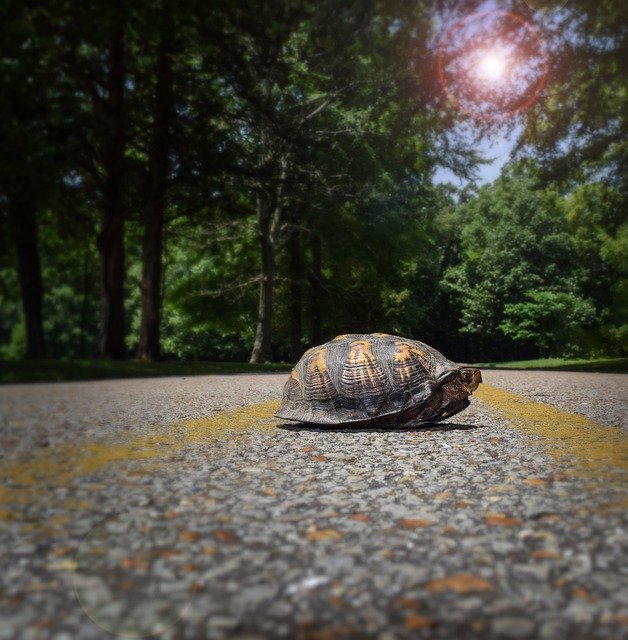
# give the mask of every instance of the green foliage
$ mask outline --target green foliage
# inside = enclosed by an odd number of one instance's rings
[[[329,319],[326,332],[329,336],[348,331],[389,331],[393,333],[408,334],[418,327],[425,327],[435,297],[438,284],[440,253],[433,240],[437,199],[431,186],[418,183],[398,186],[387,193],[374,193],[370,202],[363,207],[347,204],[338,215],[322,224],[319,231],[327,239],[324,245],[326,292],[324,316]],[[355,310],[362,308],[362,312],[356,315]]]
[[[255,222],[252,216],[244,219],[199,226],[192,230],[182,221],[173,224],[171,232],[174,239],[170,246],[166,263],[165,286],[166,293],[163,324],[163,352],[182,358],[201,358],[221,360],[245,360],[252,344],[253,335],[252,331],[257,289],[258,256],[256,249]]]
[[[578,291],[577,260],[573,239],[566,230],[557,194],[550,189],[541,189],[533,168],[524,164],[515,166],[491,185],[483,187],[476,196],[460,206],[454,215],[460,230],[460,260],[448,269],[445,275],[445,287],[457,301],[460,309],[461,331],[475,337],[481,349],[496,355],[507,346],[499,337],[499,329],[505,319],[504,314],[506,305],[523,301],[528,293],[537,290],[576,295]]]
[[[19,286],[16,272],[12,262],[13,252],[7,252],[3,254],[4,264],[0,271],[0,358],[7,359],[14,359],[24,355],[26,346],[25,330],[19,302]]]
[[[573,3],[547,21],[546,36],[553,56],[547,91],[524,118],[520,153],[535,158],[514,164],[492,185],[453,191],[431,184],[436,165],[454,167],[461,176],[469,173],[479,160],[471,147],[454,136],[457,115],[447,106],[434,74],[433,32],[437,11],[471,10],[469,3],[345,2],[247,2],[170,5],[172,25],[173,118],[170,124],[163,282],[162,349],[167,358],[245,360],[253,344],[260,282],[260,232],[255,201],[284,206],[274,246],[273,358],[287,359],[294,317],[291,298],[295,278],[301,292],[301,344],[310,345],[317,328],[324,339],[348,331],[385,331],[423,338],[457,359],[530,357],[542,353],[561,355],[578,352],[622,355],[628,335],[628,233],[626,187],[626,94],[620,67],[626,56],[620,2]],[[125,213],[127,348],[136,348],[140,318],[141,242],[149,179],[161,3],[131,2],[119,14],[100,0],[80,4],[48,0],[38,3],[9,2],[1,33],[0,176],[0,225],[8,233],[11,219],[27,208],[36,208],[44,290],[44,327],[50,357],[88,358],[97,352],[100,310],[98,234],[109,129],[106,83],[110,29],[122,20],[125,40],[125,142],[123,206]],[[11,233],[0,236],[0,357],[17,358],[24,353],[26,335]],[[291,273],[289,235],[296,228],[300,235],[300,272]],[[288,177],[280,203],[274,201],[281,159],[287,159]],[[320,274],[314,257],[317,243],[322,247]]]
[[[26,334],[25,325],[23,319],[20,317],[12,326],[6,343],[2,345],[0,352],[1,357],[4,359],[13,361],[22,358],[26,352]]]
[[[524,116],[524,129],[520,137],[520,147],[539,158],[550,176],[556,178],[589,176],[602,174],[625,191],[627,186],[628,166],[628,92],[626,88],[625,62],[628,57],[628,40],[626,36],[626,4],[616,1],[590,2],[586,0],[577,0],[559,5],[548,4],[548,11],[543,20],[544,40],[549,50],[550,64],[545,93]]]
[[[622,354],[628,347],[627,335],[628,331],[628,223],[626,215],[628,203],[626,196],[617,188],[601,181],[579,185],[565,200],[563,206],[580,260],[579,269],[585,295],[593,300],[601,323],[596,337],[597,349],[604,353]]]
[[[133,360],[122,361],[98,359],[92,360],[47,360],[26,360],[14,361],[0,360],[0,383],[37,382],[46,382],[151,377],[207,375],[289,371],[292,366],[279,363],[254,365],[241,362],[189,362],[175,361],[149,362]]]
[[[536,345],[541,356],[554,355],[570,357],[580,354],[581,350],[578,346],[585,328],[592,325],[595,319],[595,312],[592,304],[570,293],[538,290],[524,292],[525,300],[517,303],[506,304],[504,308],[504,320],[499,327],[505,335],[517,340],[529,341]]]
[[[42,257],[42,276],[45,284],[44,295],[44,328],[47,339],[49,356],[59,358],[77,358],[95,355],[97,351],[97,343],[99,314],[98,299],[98,267],[97,252],[92,239],[93,221],[88,213],[72,209],[72,199],[68,197],[58,203],[66,209],[59,214],[50,210],[43,212],[40,218],[40,241]]]

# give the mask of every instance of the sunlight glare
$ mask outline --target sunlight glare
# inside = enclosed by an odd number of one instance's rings
[[[478,74],[481,78],[494,81],[498,81],[504,78],[507,67],[507,63],[504,57],[495,52],[485,52],[481,58],[479,64]]]

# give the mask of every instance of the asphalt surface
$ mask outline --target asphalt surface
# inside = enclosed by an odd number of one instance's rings
[[[324,430],[283,424],[272,418],[286,374],[270,374],[0,386],[1,467],[0,510],[0,639],[145,637],[182,638],[489,638],[628,638],[628,594],[625,433],[628,375],[490,371],[472,406],[448,422],[429,428],[386,430]]]

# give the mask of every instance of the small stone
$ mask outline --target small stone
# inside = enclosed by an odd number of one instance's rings
[[[549,578],[550,569],[550,565],[543,563],[536,563],[532,564],[517,564],[513,566],[514,573],[538,580],[545,581]]]
[[[429,628],[436,626],[436,621],[432,618],[426,616],[414,614],[410,614],[405,617],[404,623],[405,630],[412,631]]]
[[[574,622],[581,624],[588,623],[592,621],[596,611],[594,605],[582,600],[572,600],[564,612],[566,618]]]
[[[319,529],[315,526],[311,526],[307,532],[307,539],[311,541],[331,541],[338,540],[342,538],[342,534],[338,531],[334,529],[329,528],[325,529]]]
[[[542,516],[554,514],[556,510],[554,506],[546,500],[544,500],[534,497],[530,498],[524,499],[524,513],[527,518],[539,518]]]
[[[115,534],[121,534],[125,533],[129,530],[131,522],[126,521],[109,521],[106,525],[106,529],[108,533]]]
[[[591,557],[587,554],[579,554],[570,558],[569,569],[569,574],[572,576],[580,576],[585,575],[590,573],[592,568],[592,564]]]
[[[594,595],[590,591],[583,587],[575,587],[570,593],[570,597],[590,601],[595,601],[596,599]]]
[[[228,616],[211,616],[207,622],[207,626],[211,629],[229,630],[233,629],[237,626],[239,621],[236,618]]]
[[[125,606],[125,602],[114,600],[106,604],[98,610],[97,619],[100,620],[117,621],[124,610]]]
[[[75,576],[76,591],[81,603],[94,607],[101,606],[104,602],[112,601],[112,594],[105,582],[96,576],[77,574]]]
[[[181,530],[178,537],[180,542],[186,542],[193,543],[197,541],[200,537],[198,532],[194,531],[186,530]]]
[[[287,589],[287,594],[292,594],[311,590],[329,582],[329,577],[321,575],[309,576],[296,583],[290,585]]]
[[[278,591],[277,587],[269,584],[263,584],[244,588],[238,595],[238,599],[248,605],[258,605],[263,602],[273,599]]]
[[[362,513],[356,513],[349,516],[352,520],[353,520],[361,522],[365,522],[369,520],[369,518],[366,514]]]
[[[220,542],[227,544],[234,544],[236,541],[236,536],[234,532],[230,530],[226,529],[218,529],[212,532],[214,538]]]
[[[51,562],[47,565],[47,569],[51,571],[74,571],[78,568],[78,564],[76,561],[69,559],[64,559]]]
[[[564,620],[556,619],[553,619],[543,622],[539,631],[539,636],[540,640],[555,640],[558,638],[562,638],[567,637],[567,625]]]
[[[496,540],[491,545],[492,550],[497,553],[502,554],[512,553],[511,552],[516,549],[516,546],[512,543],[508,541]]]
[[[493,621],[492,626],[492,630],[495,635],[499,637],[510,638],[527,638],[533,636],[534,626],[533,622],[525,618],[511,617],[503,617]]]
[[[452,591],[456,593],[466,593],[478,591],[492,591],[495,589],[494,585],[481,576],[474,574],[465,574],[461,573],[452,575],[444,578],[439,578],[431,581],[425,585],[425,590],[433,592],[448,591]]]
[[[551,550],[537,550],[530,554],[531,558],[538,560],[559,559],[563,556],[559,551]]]
[[[466,598],[462,599],[456,601],[456,608],[466,612],[471,611],[475,609],[479,609],[483,605],[483,601],[478,597],[474,597],[470,598]]]
[[[400,525],[405,528],[413,529],[416,528],[422,528],[432,526],[433,522],[429,520],[421,518],[405,518],[400,521]]]
[[[267,611],[269,615],[275,618],[286,618],[293,612],[293,608],[289,602],[278,600],[273,603],[268,607]]]
[[[485,521],[487,525],[494,526],[514,527],[521,524],[521,521],[517,518],[508,516],[504,514],[498,513],[486,513],[485,516]]]
[[[190,586],[188,581],[183,581],[173,581],[163,582],[163,581],[159,583],[159,591],[160,595],[168,595],[170,596],[177,593],[182,594],[188,594]]]
[[[23,543],[19,545],[12,548],[12,553],[16,555],[29,555],[35,552],[38,547],[34,544],[27,543]]]

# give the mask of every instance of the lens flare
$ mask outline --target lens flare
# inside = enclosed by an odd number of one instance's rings
[[[442,88],[450,103],[470,117],[480,120],[494,121],[509,118],[529,108],[538,98],[544,88],[548,69],[548,58],[546,46],[537,28],[528,20],[512,12],[500,10],[491,10],[470,15],[453,24],[445,33],[438,46],[437,63],[438,78]]]
[[[477,74],[480,79],[485,79],[493,81],[497,81],[501,80],[505,77],[507,69],[507,61],[496,52],[484,52],[480,58]]]

